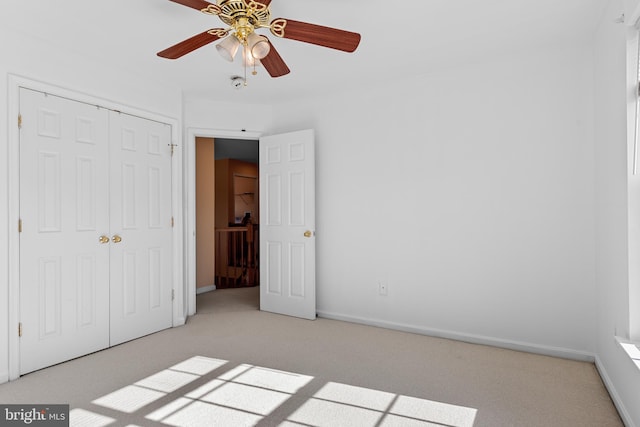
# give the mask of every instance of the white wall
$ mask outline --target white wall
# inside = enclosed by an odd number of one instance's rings
[[[30,39],[28,35],[14,33],[5,26],[0,26],[0,43],[2,55],[0,59],[0,98],[6,101],[0,103],[0,181],[0,238],[0,383],[5,382],[8,376],[8,229],[17,225],[9,224],[8,207],[8,148],[9,132],[13,130],[17,122],[17,117],[8,118],[8,74],[12,74],[117,103],[121,105],[177,119],[181,113],[181,95],[178,89],[164,83],[154,81],[152,77],[126,73],[116,64],[100,63],[91,58],[63,52],[58,47],[48,45],[46,40]]]
[[[598,366],[627,424],[640,426],[640,406],[637,401],[640,394],[640,371],[625,354],[614,338],[615,334],[629,339],[629,305],[629,221],[634,221],[634,216],[629,217],[628,189],[628,155],[633,133],[628,131],[634,124],[633,119],[627,120],[628,102],[629,96],[635,85],[627,82],[627,36],[632,32],[627,27],[613,22],[623,11],[621,1],[612,0],[596,35],[595,52],[596,123],[595,142],[596,155],[597,281],[598,318],[597,339]],[[629,189],[638,188],[637,176],[634,183]]]
[[[632,20],[636,18],[632,16],[635,15],[640,5],[640,0],[622,0],[623,5],[620,7],[620,0],[613,0],[616,4],[616,9],[617,7],[616,13],[618,13],[618,18],[623,12],[627,18],[633,17]]]
[[[594,259],[593,55],[588,45],[531,51],[401,81],[390,81],[372,89],[276,106],[276,132],[311,127],[317,130],[317,277],[318,311],[322,315],[580,358],[593,354],[596,304]],[[389,280],[388,297],[378,296],[378,279]]]
[[[271,106],[255,104],[228,103],[216,102],[211,100],[201,99],[186,99],[184,107],[184,114],[185,128],[196,128],[230,132],[255,132],[262,133],[272,126],[273,118],[273,109]]]

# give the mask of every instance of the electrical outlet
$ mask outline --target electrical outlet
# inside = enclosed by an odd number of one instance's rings
[[[388,294],[388,284],[386,280],[379,280],[378,283],[379,291],[379,295],[383,296],[387,296]]]

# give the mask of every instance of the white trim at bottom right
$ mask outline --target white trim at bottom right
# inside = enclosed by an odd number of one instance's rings
[[[581,361],[594,362],[596,356],[592,353],[559,347],[545,346],[516,341],[501,339],[482,335],[458,333],[453,331],[420,327],[420,326],[361,317],[322,311],[317,312],[318,317],[355,323],[429,336],[448,339],[475,344],[485,345],[519,351]]]
[[[637,427],[631,418],[626,408],[606,370],[600,358],[596,355],[595,360],[596,368],[622,420],[626,427]]]

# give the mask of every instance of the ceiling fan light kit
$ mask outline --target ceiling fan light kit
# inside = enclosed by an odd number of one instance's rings
[[[275,37],[294,40],[347,52],[355,52],[362,38],[358,33],[282,18],[271,20],[270,4],[272,0],[217,0],[216,4],[203,0],[169,0],[197,10],[208,15],[217,16],[229,28],[213,28],[183,41],[160,52],[156,55],[169,59],[177,59],[199,48],[216,41],[222,39],[216,46],[217,51],[225,60],[233,62],[238,50],[242,45],[245,77],[241,78],[246,86],[246,67],[254,67],[253,76],[257,73],[255,69],[256,65],[262,65],[271,76],[275,78],[288,74],[290,70],[269,39],[265,36],[256,33],[257,29],[268,28]]]
[[[270,45],[267,38],[265,36],[259,35],[253,32],[247,37],[247,43],[250,49],[249,50],[250,54],[256,59],[262,59],[267,56],[270,50]]]
[[[216,45],[216,48],[221,56],[226,60],[230,62],[233,62],[235,56],[240,46],[240,41],[234,36],[228,36],[224,40]]]

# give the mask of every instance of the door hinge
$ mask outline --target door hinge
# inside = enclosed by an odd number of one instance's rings
[[[22,115],[20,114],[18,114],[18,128],[21,129],[22,127]]]
[[[22,231],[22,221],[23,220],[19,219],[18,224],[18,230],[20,234]]]
[[[171,226],[173,229],[174,225],[175,221],[174,222],[174,217],[171,217]]]
[[[171,298],[172,301],[176,300],[175,299],[175,291],[176,290],[172,289]]]
[[[21,337],[22,337],[22,323],[20,322],[18,326],[18,336]]]
[[[175,155],[174,154],[174,150],[176,146],[177,148],[177,144],[174,144],[172,143],[167,145],[171,146],[170,147],[171,152],[171,156]]]

